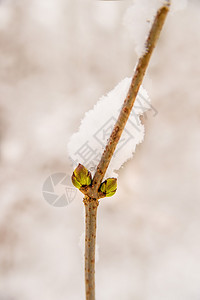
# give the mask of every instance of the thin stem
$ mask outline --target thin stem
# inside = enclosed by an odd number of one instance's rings
[[[132,81],[126,98],[123,105],[117,121],[112,132],[97,168],[92,182],[92,186],[88,186],[85,190],[83,188],[82,192],[86,195],[84,199],[85,209],[85,220],[86,224],[85,231],[85,278],[86,296],[86,300],[95,300],[95,252],[96,230],[96,219],[99,195],[98,191],[109,164],[117,145],[125,126],[135,101],[139,89],[148,66],[151,55],[158,39],[166,17],[169,9],[170,0],[168,0],[164,6],[159,9],[157,13],[145,44],[145,52],[138,61]]]
[[[117,121],[114,127],[105,149],[103,153],[100,161],[97,167],[93,180],[94,187],[98,190],[101,183],[105,174],[109,164],[117,145],[125,126],[128,119],[136,98],[139,89],[148,66],[151,55],[158,39],[165,20],[169,9],[169,3],[159,9],[157,13],[145,44],[145,51],[138,61],[137,65],[127,96],[125,100]]]
[[[95,255],[96,233],[96,218],[97,214],[98,200],[89,198],[87,195],[84,199],[85,209],[85,221],[86,219],[85,228],[85,279],[86,295],[86,299],[89,300],[94,300],[95,298]]]

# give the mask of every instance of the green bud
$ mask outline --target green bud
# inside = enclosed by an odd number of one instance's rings
[[[106,195],[106,197],[110,197],[110,196],[114,195],[117,189],[117,179],[115,178],[109,178],[103,182],[100,186],[100,191]]]
[[[72,175],[72,181],[73,185],[79,189],[83,186],[87,186],[91,184],[92,178],[91,174],[83,165],[79,164],[77,168],[74,171]]]

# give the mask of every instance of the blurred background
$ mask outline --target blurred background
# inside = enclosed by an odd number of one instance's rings
[[[84,300],[84,284],[82,235],[84,231],[84,210],[81,193],[77,192],[75,199],[67,206],[59,208],[47,202],[42,195],[43,185],[47,177],[57,172],[71,175],[72,167],[67,151],[67,144],[71,135],[77,131],[85,112],[92,108],[100,96],[104,95],[126,76],[132,76],[137,57],[134,44],[123,24],[124,15],[132,1],[22,0],[0,0],[0,162],[1,166],[0,246],[0,300],[36,300],[40,299],[57,300]],[[134,157],[119,170],[118,190],[115,196],[101,200],[98,211],[98,227],[97,238],[99,259],[96,265],[96,289],[97,299],[136,300],[200,300],[200,191],[199,187],[200,171],[200,100],[200,17],[200,2],[189,0],[186,9],[172,14],[168,18],[157,47],[154,53],[143,85],[147,90],[158,113],[149,112],[144,120],[146,133],[144,142],[138,146]]]

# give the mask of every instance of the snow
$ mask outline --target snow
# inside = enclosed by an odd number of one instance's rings
[[[161,5],[163,1],[155,0],[150,1],[148,0],[135,0],[133,4],[130,8],[128,8],[124,16],[123,22],[126,28],[130,35],[131,39],[133,39],[135,44],[135,50],[138,56],[141,56],[144,50],[144,47],[145,41],[152,24],[153,18],[157,10]]]
[[[68,144],[69,155],[74,164],[75,168],[79,162],[92,171],[94,171],[105,147],[114,125],[117,119],[124,100],[126,97],[131,82],[131,78],[125,78],[111,91],[105,96],[101,97],[93,109],[86,113],[84,118],[81,123],[79,131],[72,136]],[[144,138],[144,127],[141,123],[139,116],[141,115],[151,108],[149,98],[146,91],[141,87],[138,93],[134,106],[116,149],[106,174],[107,177],[118,176],[114,171],[118,170],[127,160],[131,158],[136,149],[136,145],[142,142]]]
[[[147,37],[156,12],[161,6],[167,2],[163,0],[135,0],[132,6],[129,7],[126,12],[123,19],[123,23],[129,33],[130,37],[135,43],[135,50],[138,56],[141,56],[145,50],[144,47],[145,41]],[[171,3],[170,12],[168,13],[172,14],[182,9],[186,8],[187,0],[172,0]]]
[[[131,39],[121,23],[124,13],[130,5],[130,1],[112,1],[119,18],[109,10],[103,0],[97,21],[96,16],[101,1],[54,0],[59,9],[52,13],[52,0],[44,2],[51,12],[52,24],[49,17],[41,23],[41,15],[45,10],[41,7],[41,14],[37,13],[42,0],[0,0],[1,47],[0,56],[0,180],[1,184],[0,237],[0,300],[70,299],[75,300],[84,299],[84,275],[83,258],[79,245],[79,239],[84,229],[82,194],[78,190],[76,199],[67,207],[55,208],[48,204],[42,196],[42,186],[47,177],[56,172],[65,172],[70,178],[72,169],[66,150],[69,137],[77,130],[84,113],[93,107],[99,97],[116,85],[120,80],[133,74],[133,66],[137,59]],[[98,209],[97,236],[100,258],[96,268],[96,298],[106,300],[130,300],[134,299],[155,300],[200,300],[199,282],[200,258],[199,252],[200,200],[200,136],[199,132],[200,92],[200,0],[190,0],[186,9],[169,16],[146,75],[144,84],[158,113],[149,112],[145,121],[145,138],[131,159],[119,170],[118,191],[113,197],[102,199]],[[103,13],[109,30],[98,20]],[[38,7],[31,10],[32,5]]]

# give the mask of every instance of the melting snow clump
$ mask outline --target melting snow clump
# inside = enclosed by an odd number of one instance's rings
[[[79,162],[82,164],[92,172],[94,172],[109,138],[112,130],[120,112],[121,107],[127,94],[131,82],[131,78],[125,78],[111,91],[105,96],[101,97],[92,110],[88,111],[82,121],[78,133],[73,134],[68,144],[68,151],[75,168]],[[117,170],[129,159],[130,159],[135,151],[136,145],[142,142],[144,138],[144,127],[141,122],[140,116],[152,107],[147,93],[143,87],[141,87],[138,93],[134,106],[130,115],[124,131],[122,135],[115,151],[106,174],[108,176],[116,176],[113,170]]]

